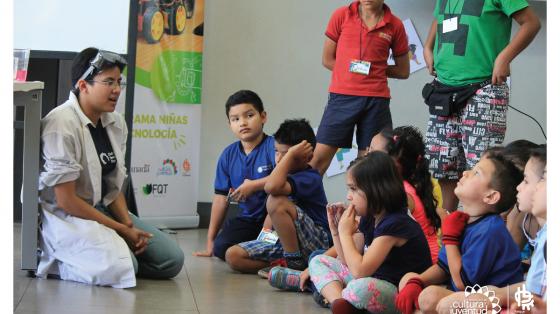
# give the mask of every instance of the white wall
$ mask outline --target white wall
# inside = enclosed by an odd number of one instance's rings
[[[235,140],[227,125],[224,106],[227,96],[240,89],[250,89],[256,91],[264,101],[269,120],[264,131],[271,134],[285,118],[304,117],[310,120],[312,126],[318,126],[326,102],[330,73],[321,66],[321,54],[325,27],[333,10],[350,1],[298,0],[270,1],[255,0],[212,0],[205,3],[205,22],[202,108],[202,136],[199,202],[211,202],[216,161],[225,146]],[[535,117],[546,129],[546,2],[530,2],[541,19],[543,27],[534,42],[512,63],[512,81],[511,104]],[[427,109],[421,98],[421,87],[431,79],[425,70],[420,70],[404,81],[391,80],[390,85],[393,97],[391,102],[394,126],[412,124],[425,131]],[[423,41],[432,20],[433,0],[385,0],[394,13],[404,19],[411,18]],[[506,142],[521,138],[541,142],[545,141],[535,123],[510,109]],[[325,187],[329,201],[343,199],[345,194],[344,175],[324,179]]]
[[[120,53],[126,53],[127,47],[129,10],[130,2],[122,0],[14,0],[14,48],[27,48],[35,50],[78,52],[91,46]]]

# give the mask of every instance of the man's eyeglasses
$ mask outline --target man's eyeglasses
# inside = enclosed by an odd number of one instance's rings
[[[102,81],[92,80],[88,80],[88,82],[92,82],[99,83],[106,86],[115,89],[113,88],[119,87],[123,88],[126,87],[126,82],[122,81],[106,80]]]

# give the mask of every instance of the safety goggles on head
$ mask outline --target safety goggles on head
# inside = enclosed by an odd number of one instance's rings
[[[96,56],[90,61],[90,65],[86,71],[81,76],[76,83],[75,88],[78,88],[78,82],[85,79],[95,71],[95,70],[99,72],[106,64],[117,66],[121,65],[123,67],[127,65],[127,60],[118,54],[109,51],[99,50]]]

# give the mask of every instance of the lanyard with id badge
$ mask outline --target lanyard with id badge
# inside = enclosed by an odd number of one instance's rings
[[[457,30],[458,28],[459,17],[456,11],[458,5],[461,0],[456,0],[453,10],[449,10],[450,6],[451,0],[447,1],[447,10],[446,10],[452,17],[443,20],[442,31],[443,33],[447,33],[452,32]]]
[[[263,241],[271,244],[275,244],[278,241],[279,237],[276,231],[267,228],[263,228],[257,238],[257,240]],[[232,195],[234,191],[233,189],[230,189],[228,194],[227,196],[227,200],[228,204],[238,204],[238,202],[233,199]]]
[[[353,59],[355,60],[351,60],[349,70],[352,73],[354,73],[368,76],[370,71],[371,66],[371,62],[363,60],[362,59],[362,27],[360,24],[360,31],[359,52],[359,60]]]
[[[263,241],[268,243],[271,244],[276,244],[279,238],[276,232],[276,231],[265,228],[263,228],[257,238],[257,240]]]

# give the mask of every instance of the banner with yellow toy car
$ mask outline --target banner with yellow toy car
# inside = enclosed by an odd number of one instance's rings
[[[132,137],[132,146],[130,170],[135,188],[135,196],[139,215],[144,219],[153,223],[159,227],[174,228],[197,227],[198,223],[197,207],[200,139],[202,62],[204,15],[204,0],[138,0],[138,30],[137,35],[133,123],[131,127]]]

